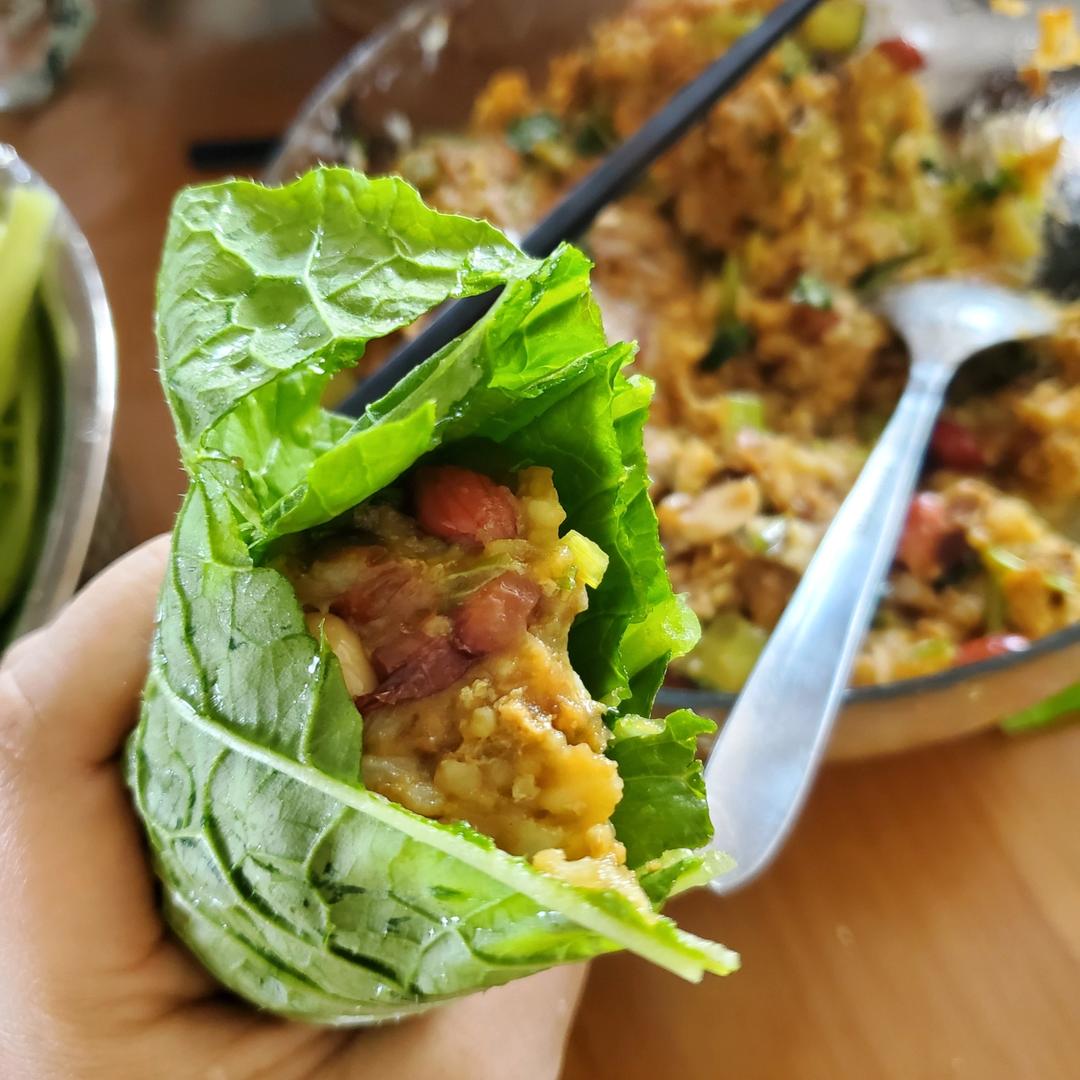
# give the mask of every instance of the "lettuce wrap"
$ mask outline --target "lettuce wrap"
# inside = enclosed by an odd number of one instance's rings
[[[547,968],[625,947],[689,980],[737,968],[735,953],[677,929],[658,909],[668,897],[717,873],[695,742],[714,725],[686,711],[646,720],[669,659],[694,646],[698,623],[668,584],[648,487],[641,436],[652,385],[623,373],[634,347],[608,344],[589,288],[589,260],[569,245],[544,260],[531,259],[488,223],[432,211],[404,181],[326,167],[277,190],[236,180],[187,189],[173,207],[158,281],[157,328],[162,378],[190,485],[175,525],[141,716],[128,746],[127,775],[149,842],[169,924],[223,984],[262,1008],[316,1022],[378,1022]],[[606,756],[616,763],[623,794],[610,820],[644,905],[617,888],[582,885],[507,852],[470,825],[422,816],[364,786],[364,723],[325,634],[313,633],[279,560],[430,460],[500,469],[504,475],[541,466],[552,477],[572,536],[606,556],[606,569],[589,577],[588,605],[569,629],[569,659],[607,725]],[[356,363],[368,342],[404,328],[447,299],[480,293],[503,285],[499,301],[476,326],[435,355],[354,422],[319,404],[334,374]]]

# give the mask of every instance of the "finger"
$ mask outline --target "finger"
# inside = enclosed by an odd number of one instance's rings
[[[0,672],[0,863],[4,868],[4,885],[0,892],[0,951],[6,974],[0,981],[0,1018],[15,1013],[4,1009],[4,994],[30,985],[60,1011],[117,1009],[115,994],[123,994],[135,971],[145,977],[146,1007],[153,1009],[161,999],[204,992],[209,981],[179,951],[166,943],[141,838],[118,766],[100,763],[114,757],[135,717],[138,692],[144,678],[155,603],[166,548],[158,541],[143,547],[102,574],[49,626],[21,642]]]
[[[392,1076],[396,1080],[552,1080],[559,1076],[566,1042],[585,977],[586,965],[564,966],[458,1001],[395,1025],[352,1031],[285,1022],[244,1008],[239,1002],[207,1002],[173,1013],[154,1026],[152,1043],[127,1040],[132,1075],[151,1075],[156,1064],[183,1058],[192,1076],[208,1074],[228,1080],[260,1076],[344,1080]],[[201,1062],[213,1062],[212,1071]]]
[[[360,1076],[394,1075],[400,1080],[422,1080],[437,1075],[442,1080],[554,1080],[560,1073],[567,1039],[586,976],[585,964],[559,967],[481,994],[475,995],[396,1026],[356,1034],[343,1052],[316,1073],[321,1079],[338,1080]]]
[[[0,675],[15,703],[0,715],[0,745],[25,764],[63,759],[93,765],[114,757],[133,722],[138,694],[145,678],[156,603],[168,549],[167,537],[160,537],[141,546],[98,576],[49,624],[20,641],[6,656]]]

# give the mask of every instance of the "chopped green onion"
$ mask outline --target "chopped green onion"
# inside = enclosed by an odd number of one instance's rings
[[[810,57],[797,41],[791,38],[785,38],[777,48],[777,55],[781,64],[781,78],[785,84],[789,84],[800,75],[807,73],[812,67]]]
[[[793,302],[811,307],[820,310],[831,310],[833,303],[833,295],[831,287],[821,279],[810,273],[802,273],[789,295]]]
[[[721,311],[727,317],[734,317],[740,290],[743,282],[743,273],[741,264],[737,256],[730,253],[725,260],[720,277],[721,291]]]
[[[781,514],[756,517],[744,530],[748,547],[754,554],[772,556],[780,552],[784,546],[789,528],[789,519]]]
[[[954,643],[944,638],[935,637],[923,640],[915,644],[910,651],[911,660],[921,663],[931,661],[941,661],[945,663],[951,662],[956,652],[956,647]]]
[[[697,365],[701,371],[714,372],[731,358],[748,352],[753,348],[755,337],[752,327],[738,318],[737,309],[739,295],[742,285],[742,271],[738,258],[730,254],[726,259],[719,280],[719,317],[713,340],[708,350]]]
[[[982,553],[983,560],[988,569],[996,578],[1000,579],[1017,572],[1027,569],[1027,561],[999,545],[985,549]]]
[[[562,122],[558,117],[549,112],[539,112],[527,116],[521,117],[510,123],[506,132],[507,142],[517,151],[526,155],[532,155],[541,144],[557,141],[563,136],[564,130]]]
[[[987,633],[999,633],[1007,629],[1007,605],[999,582],[991,575],[986,579],[984,609],[984,617]]]
[[[1069,595],[1076,595],[1080,589],[1075,581],[1065,575],[1056,573],[1045,573],[1044,580],[1048,587],[1054,591]]]
[[[743,392],[732,392],[723,396],[726,406],[726,426],[729,432],[735,433],[747,428],[762,430],[766,429],[764,407],[761,397],[755,394]]]
[[[855,289],[860,290],[872,291],[881,288],[886,282],[892,278],[899,269],[919,256],[920,252],[914,251],[886,259],[869,265],[853,279],[852,284]]]
[[[949,169],[936,159],[929,157],[924,157],[919,160],[919,167],[922,172],[927,175],[943,181],[948,181],[952,179],[952,174]]]
[[[710,347],[698,364],[699,369],[706,372],[711,372],[718,369],[729,360],[750,351],[754,344],[755,336],[752,326],[733,318],[720,322]]]
[[[1020,176],[1015,170],[1002,168],[995,176],[988,179],[976,180],[971,186],[972,195],[983,201],[993,201],[1005,194],[1018,193],[1022,187]]]
[[[592,111],[581,123],[575,132],[574,145],[577,152],[584,156],[595,156],[606,152],[620,142],[609,115]]]
[[[990,178],[980,177],[967,183],[963,201],[969,205],[986,205],[994,202],[1003,195],[1017,193],[1022,189],[1021,177],[1014,169],[1002,168]]]
[[[1011,574],[1029,570],[1029,563],[1021,557],[1000,546],[987,548],[982,554],[983,563],[999,583]],[[1080,592],[1080,585],[1074,580],[1065,575],[1050,571],[1041,572],[1043,582],[1049,590],[1056,592],[1074,595]]]
[[[575,530],[571,530],[562,538],[570,549],[581,580],[588,586],[592,588],[599,586],[608,567],[609,557],[596,543]]]

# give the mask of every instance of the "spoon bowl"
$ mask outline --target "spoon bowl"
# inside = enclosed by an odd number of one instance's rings
[[[1056,315],[1052,305],[1036,296],[1030,296],[990,283],[973,280],[940,278],[922,280],[892,287],[881,293],[875,306],[907,343],[912,357],[912,369],[924,362],[954,370],[967,359],[993,346],[1048,334],[1056,325]]]

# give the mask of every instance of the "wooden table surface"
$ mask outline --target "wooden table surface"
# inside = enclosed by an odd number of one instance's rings
[[[1080,1076],[1080,731],[1079,727],[1014,741],[995,734],[903,757],[826,769],[792,843],[764,881],[723,902],[701,893],[673,904],[673,912],[690,929],[722,940],[743,953],[744,971],[694,987],[625,955],[595,963],[569,1052],[565,1080],[734,1077],[740,1080],[881,1080],[948,1077],[976,1080],[1074,1080]],[[115,441],[118,473],[136,538],[167,528],[183,485],[156,377],[151,322],[153,282],[168,204],[177,187],[199,177],[185,161],[191,140],[277,133],[316,80],[351,44],[347,34],[310,19],[279,25],[288,4],[108,0],[64,91],[35,116],[0,118],[0,138],[11,141],[58,188],[83,226],[99,259],[115,313],[121,356],[120,407]],[[234,5],[248,21],[242,35],[221,25],[221,10]]]

